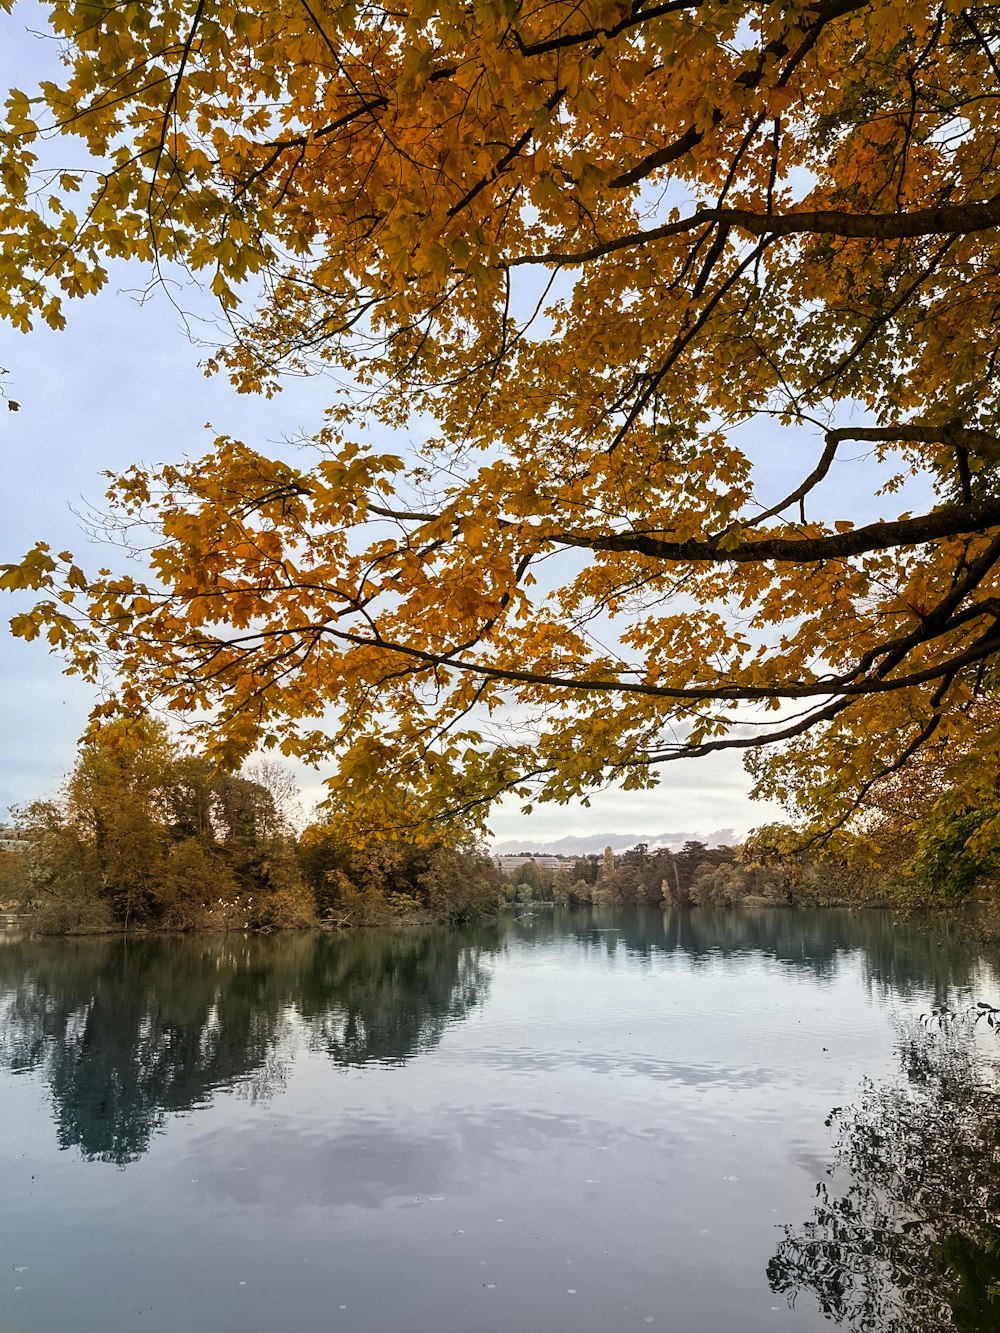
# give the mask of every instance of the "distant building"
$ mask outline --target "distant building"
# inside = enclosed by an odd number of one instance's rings
[[[495,862],[497,866],[504,875],[509,876],[530,862],[539,868],[558,870],[572,868],[580,858],[576,856],[567,856],[554,854],[508,853],[495,856]]]
[[[11,851],[24,852],[32,839],[25,831],[8,824],[0,824],[0,851]]]

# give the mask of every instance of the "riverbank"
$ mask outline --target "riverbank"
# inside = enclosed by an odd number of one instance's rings
[[[150,939],[191,938],[222,939],[231,936],[289,935],[316,933],[335,935],[382,929],[407,931],[469,924],[472,918],[452,919],[442,913],[424,909],[414,909],[370,915],[369,919],[354,921],[342,917],[306,918],[281,925],[207,922],[183,927],[164,927],[146,923],[83,924],[53,929],[51,922],[30,911],[5,911],[0,908],[0,943],[24,939]],[[475,916],[476,921],[493,921],[498,919],[503,909],[483,911]]]
[[[208,941],[272,936],[293,937],[313,934],[342,937],[387,930],[404,934],[446,928],[489,927],[506,922],[522,923],[572,915],[601,919],[623,913],[645,918],[702,919],[760,917],[775,913],[782,918],[812,913],[854,915],[870,913],[894,925],[931,935],[938,931],[957,933],[986,949],[1000,946],[1000,918],[992,901],[981,901],[956,907],[903,905],[884,898],[867,903],[842,899],[804,903],[777,901],[759,896],[750,896],[734,905],[624,904],[618,901],[598,899],[588,903],[560,903],[553,901],[503,902],[491,910],[480,910],[474,918],[455,919],[439,912],[419,908],[378,914],[361,921],[329,916],[283,926],[222,925],[215,923],[179,929],[140,924],[52,929],[32,913],[0,909],[0,944],[24,940],[157,940],[184,939]]]

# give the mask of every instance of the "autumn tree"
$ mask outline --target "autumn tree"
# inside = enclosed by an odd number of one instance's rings
[[[311,921],[313,904],[299,877],[291,829],[279,818],[269,789],[242,776],[217,773],[200,757],[182,754],[162,724],[143,718],[113,722],[82,749],[58,799],[32,803],[20,815],[31,836],[25,894],[36,910],[37,926],[50,932],[155,926],[172,929],[303,925]]]
[[[987,771],[985,784],[971,778],[957,789],[943,783],[941,755],[931,751],[911,763],[908,768],[877,785],[866,806],[857,841],[858,861],[869,863],[878,872],[895,871],[894,897],[909,905],[936,902],[959,902],[973,895],[996,897],[1000,830],[1000,798],[993,775]]]
[[[455,924],[494,914],[501,900],[500,877],[487,853],[471,837],[459,846],[439,842],[407,843],[372,838],[359,847],[335,824],[314,824],[305,830],[299,845],[299,862],[322,919],[339,926],[376,925],[419,911],[428,918]]]
[[[977,706],[1000,644],[1000,431],[997,303],[1000,296],[1000,17],[994,8],[940,0],[798,0],[794,3],[622,0],[349,3],[279,0],[253,12],[215,0],[51,0],[47,19],[63,53],[61,77],[10,93],[0,143],[0,313],[18,327],[63,321],[66,299],[101,288],[114,258],[185,267],[214,291],[233,332],[209,363],[246,392],[273,392],[285,372],[326,368],[340,381],[310,461],[287,461],[225,436],[199,461],[131,471],[110,484],[113,517],[152,528],[149,568],[91,574],[41,544],[3,574],[4,585],[43,593],[12,625],[22,637],[45,636],[84,675],[112,665],[126,710],[152,699],[209,723],[211,759],[234,766],[261,744],[312,762],[337,760],[332,806],[359,828],[423,828],[450,809],[482,816],[502,792],[566,802],[614,776],[633,789],[654,783],[663,762],[732,747],[752,752],[757,793],[790,800],[821,828],[848,819],[873,785],[931,745],[996,774],[999,733]],[[390,426],[414,441],[403,457],[378,446]]]
[[[141,720],[127,726],[120,723],[109,727],[100,741],[82,747],[59,800],[34,802],[21,815],[31,837],[29,895],[43,906],[42,926],[54,930],[142,925],[153,915],[154,902],[164,895],[163,874],[170,838],[162,812],[172,754],[163,726]],[[200,861],[199,899],[218,882]]]

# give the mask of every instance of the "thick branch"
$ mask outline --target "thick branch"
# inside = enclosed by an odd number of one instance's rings
[[[860,427],[841,428],[828,432],[826,436],[828,443],[838,443],[845,440],[876,442],[887,442],[942,443],[950,447],[1000,462],[1000,438],[983,429],[963,426],[953,421],[938,426],[915,423],[903,423],[897,426],[868,428]]]
[[[767,537],[739,542],[727,548],[725,536],[704,540],[670,541],[650,533],[623,532],[610,534],[561,533],[549,535],[548,540],[557,544],[596,551],[631,552],[662,560],[724,564],[769,561],[780,563],[813,563],[830,559],[842,559],[870,552],[923,543],[946,537],[974,534],[1000,523],[1000,500],[993,499],[966,505],[956,505],[914,518],[878,522],[847,532],[815,537]]]
[[[692,126],[674,141],[650,154],[633,167],[617,176],[608,183],[611,189],[625,188],[637,183],[656,170],[686,155],[704,139],[704,132]],[[721,111],[717,109],[713,112],[712,120],[713,126],[719,124],[723,118]]]
[[[433,522],[440,520],[441,515],[435,513],[394,509],[371,503],[367,507],[367,512],[382,517],[404,521]]]
[[[505,683],[557,688],[569,693],[604,694],[695,702],[762,702],[776,699],[847,698],[887,694],[941,681],[1000,652],[1000,606],[995,599],[987,599],[959,618],[964,624],[982,616],[993,623],[971,645],[924,668],[888,678],[874,677],[855,679],[856,672],[802,681],[775,682],[754,686],[727,683],[724,678],[711,685],[668,686],[616,676],[573,676],[493,664],[461,656],[461,646],[432,651],[408,642],[383,637],[373,622],[371,633],[363,634],[324,623],[302,626],[297,632],[300,639],[309,641],[308,653],[322,637],[365,649],[375,648],[419,664],[414,671],[441,667]],[[189,639],[183,647],[207,655],[201,666],[202,673],[214,656],[240,650],[249,660],[270,639],[284,639],[288,630],[254,632],[228,641],[206,636]],[[297,645],[285,651],[285,656],[300,649]],[[219,668],[220,675],[229,669],[229,662]]]
[[[758,237],[777,237],[798,234],[823,234],[849,239],[891,240],[939,235],[966,235],[1000,226],[1000,197],[984,201],[954,204],[909,212],[875,213],[853,213],[837,210],[804,210],[778,214],[763,214],[744,209],[706,208],[658,227],[626,234],[577,252],[550,251],[535,255],[522,255],[509,261],[511,266],[540,265],[571,267],[584,264],[621,250],[633,248],[714,225],[734,228]]]
[[[528,44],[521,43],[519,34],[513,33],[522,55],[533,56],[567,48],[597,39],[603,42],[610,41],[630,29],[677,11],[696,10],[701,7],[703,0],[673,0],[647,9],[643,7],[642,0],[638,0],[627,15],[614,25],[605,28],[593,27],[582,30],[569,32]]]

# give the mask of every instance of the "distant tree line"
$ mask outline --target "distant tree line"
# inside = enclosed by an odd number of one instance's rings
[[[617,856],[607,847],[602,855],[582,856],[559,867],[526,861],[512,871],[505,889],[505,896],[511,901],[548,900],[560,903],[597,903],[609,901],[653,905],[666,901],[678,905],[693,905],[697,900],[693,883],[700,867],[731,864],[738,853],[730,847],[709,848],[702,842],[690,840],[677,853],[668,848],[649,849],[648,844],[640,844]]]
[[[376,840],[360,845],[323,817],[300,833],[293,818],[298,793],[280,767],[264,764],[238,774],[221,773],[202,758],[181,751],[160,724],[141,717],[105,728],[98,739],[84,745],[57,799],[32,803],[19,812],[17,826],[27,850],[0,851],[0,907],[15,905],[29,913],[37,930],[54,933],[118,930],[279,929],[323,925],[337,928],[381,924],[413,915],[453,923],[494,913],[503,901],[690,907],[849,905],[942,906],[995,895],[1000,878],[991,829],[1000,819],[996,802],[972,806],[951,799],[930,762],[873,790],[863,820],[817,845],[787,824],[768,824],[756,830],[741,847],[714,847],[689,839],[679,850],[640,843],[626,852],[568,858],[560,864],[523,862],[505,878],[481,845],[459,828],[435,841]]]
[[[893,822],[881,808],[873,808],[867,827],[818,846],[809,846],[792,826],[772,823],[755,830],[743,845],[711,847],[690,839],[678,850],[641,844],[617,855],[608,846],[601,857],[593,854],[555,866],[524,861],[508,874],[504,892],[509,902],[550,901],[558,904],[613,903],[683,907],[890,905],[910,907],[963,902],[973,894],[990,895],[996,886],[995,865],[972,854],[961,838],[966,824],[975,829],[981,821],[974,813],[964,820],[935,815],[905,823],[902,817]]]

